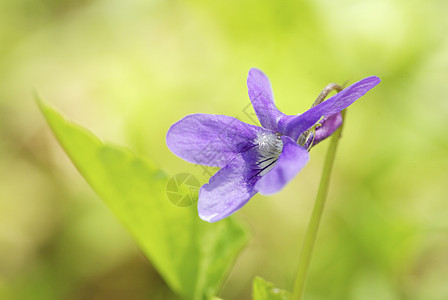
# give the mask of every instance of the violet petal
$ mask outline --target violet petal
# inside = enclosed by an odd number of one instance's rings
[[[263,72],[255,68],[251,68],[249,72],[247,80],[248,91],[250,100],[260,123],[263,127],[271,130],[277,133],[277,120],[287,115],[280,112],[276,107],[274,102],[273,95],[269,79],[267,77]]]
[[[282,189],[285,185],[297,175],[309,160],[309,154],[307,150],[297,145],[291,138],[282,135],[283,149],[274,167],[266,174],[259,179],[255,185],[255,189],[261,194],[268,195],[276,193]]]
[[[379,78],[375,76],[371,76],[363,79],[346,88],[322,103],[297,116],[290,116],[282,117],[279,121],[278,128],[280,133],[289,136],[295,140],[297,140],[300,134],[311,127],[323,116],[328,116],[339,112],[351,105],[355,101],[361,97],[380,82]]]
[[[313,143],[313,145],[316,145],[330,136],[341,126],[343,121],[341,113],[337,113],[329,116],[324,117],[321,123],[322,125],[316,128],[315,135]]]
[[[198,207],[199,217],[205,221],[212,222],[218,221],[228,216],[246,204],[252,196],[256,194],[254,187],[257,177],[252,177],[245,160],[246,153],[241,154],[237,154],[229,164],[220,170],[210,178],[209,183],[202,186],[199,192]]]
[[[316,145],[330,136],[341,126],[343,121],[341,113],[337,113],[329,116],[324,117],[320,123],[323,125],[317,127],[314,133],[314,138],[311,136],[308,140],[303,146],[305,149],[309,149],[310,146],[314,146]]]
[[[224,167],[238,153],[245,151],[251,147],[251,142],[256,138],[257,132],[265,130],[257,126],[244,123],[235,118],[222,115],[198,114],[193,114],[185,117],[171,126],[167,134],[166,139],[167,146],[174,154],[187,161],[196,164],[217,167]]]
[[[198,207],[199,215],[203,220],[210,222],[214,222],[226,217],[242,207],[251,197],[257,193],[255,186],[258,180],[260,180],[274,168],[283,148],[283,140],[288,142],[287,150],[291,142],[295,147],[299,147],[289,138],[285,137],[281,139],[273,132],[265,129],[261,130],[251,144],[252,145],[247,151],[237,154],[229,164],[220,170],[210,179],[209,183],[202,186],[199,193]]]

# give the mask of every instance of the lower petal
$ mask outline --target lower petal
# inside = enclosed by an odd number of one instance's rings
[[[306,164],[309,158],[308,151],[298,145],[290,138],[285,136],[281,137],[280,148],[278,150],[280,154],[275,154],[279,144],[272,141],[271,136],[264,135],[260,135],[257,139],[260,143],[254,143],[252,148],[242,153],[237,154],[227,165],[210,178],[209,183],[202,186],[199,192],[198,209],[200,218],[209,222],[215,222],[227,217],[242,207],[258,192],[265,194],[272,194],[281,190]]]
[[[260,194],[267,195],[273,194],[279,191],[291,180],[299,173],[309,160],[309,154],[307,150],[299,146],[289,137],[284,136],[282,137],[283,145],[283,149],[274,167],[266,174],[259,179],[255,184],[255,188]]]
[[[209,183],[202,186],[199,192],[198,209],[200,218],[208,222],[216,222],[232,214],[246,204],[256,193],[254,186],[258,176],[251,177],[245,157],[246,153],[236,155],[234,159],[226,166],[220,170],[213,176],[210,179]]]

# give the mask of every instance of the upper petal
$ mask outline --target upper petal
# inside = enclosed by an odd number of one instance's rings
[[[283,142],[283,149],[274,167],[257,181],[254,189],[264,195],[268,195],[273,194],[279,191],[291,180],[296,176],[309,160],[309,154],[307,150],[297,145],[290,137],[282,136],[281,138]]]
[[[348,107],[350,105],[379,83],[380,79],[374,75],[363,79],[346,88],[332,97],[302,114],[297,116],[287,116],[283,117],[279,120],[278,129],[280,133],[287,135],[296,140],[297,140],[300,134],[311,127],[323,116],[329,116],[337,113]]]
[[[251,142],[256,138],[257,134],[262,128],[242,122],[235,118],[222,115],[198,114],[193,114],[185,117],[171,126],[166,137],[166,142],[168,147],[174,154],[187,161],[192,163],[210,166],[221,167],[225,166],[237,153],[243,152],[252,146]]]
[[[277,109],[274,102],[273,95],[269,79],[267,77],[263,72],[255,68],[251,68],[249,72],[247,80],[248,91],[250,99],[256,114],[262,126],[275,132],[277,132],[277,122],[282,116],[286,116]]]

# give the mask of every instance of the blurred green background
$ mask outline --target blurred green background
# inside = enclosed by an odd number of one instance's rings
[[[277,104],[285,113],[296,114],[308,109],[321,89],[331,82],[351,83],[370,75],[378,75],[383,82],[349,109],[333,175],[332,184],[311,267],[305,299],[448,299],[448,100],[446,94],[448,79],[448,1],[363,0],[271,1],[249,0],[232,1],[70,0],[0,0],[0,299],[164,299],[173,297],[166,285],[108,209],[86,184],[53,138],[33,99],[33,90],[75,121],[105,140],[128,147],[140,155],[148,157],[169,175],[189,171],[203,184],[209,179],[200,167],[189,164],[174,156],[165,146],[165,134],[171,124],[189,113],[227,114],[253,124],[245,80],[250,67],[261,68],[271,79]],[[327,141],[313,149],[310,163],[282,192],[270,197],[256,196],[237,214],[252,230],[253,238],[238,259],[220,295],[226,299],[250,299],[252,277],[259,275],[285,289],[291,288],[297,265],[298,255],[318,185]]]

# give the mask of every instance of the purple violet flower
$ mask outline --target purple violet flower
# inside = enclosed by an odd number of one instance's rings
[[[329,136],[343,123],[340,112],[366,93],[381,81],[377,76],[368,77],[351,85],[327,100],[299,115],[285,115],[276,108],[269,80],[260,70],[254,68],[249,71],[247,82],[249,97],[262,127],[252,125],[242,122],[235,118],[223,115],[197,114],[189,115],[172,125],[166,136],[167,145],[174,154],[191,163],[221,168],[199,191],[198,207],[199,217],[208,222],[218,221],[230,215],[242,207],[257,193],[268,195],[276,193],[298,174],[309,160],[308,149]],[[311,127],[310,134],[304,135]]]

